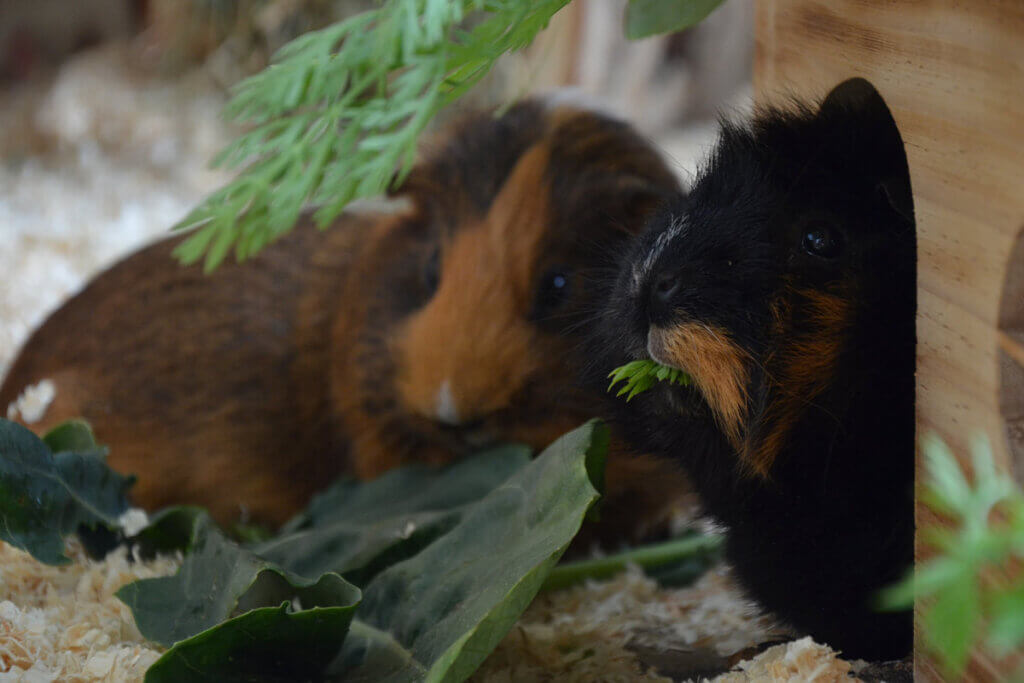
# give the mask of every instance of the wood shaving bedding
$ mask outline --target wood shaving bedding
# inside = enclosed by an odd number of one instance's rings
[[[73,563],[56,567],[38,563],[30,555],[0,542],[0,679],[7,681],[82,683],[96,681],[140,681],[146,670],[160,655],[160,650],[146,641],[137,630],[130,609],[113,594],[122,586],[134,580],[172,574],[180,564],[180,559],[167,557],[145,562],[130,558],[124,548],[115,550],[103,561],[90,560],[76,541],[68,541],[66,551]]]
[[[636,650],[700,654],[707,650],[707,656],[692,658],[697,661],[721,658],[776,638],[784,633],[770,618],[758,612],[733,584],[728,568],[721,567],[709,571],[691,587],[678,589],[661,588],[637,567],[633,567],[609,581],[595,582],[539,596],[474,677],[474,682],[511,681],[527,683],[553,681],[579,682],[670,681],[644,665]]]
[[[616,578],[542,595],[536,600],[471,680],[477,683],[615,683],[672,681],[642,662],[632,648],[646,641],[664,649],[709,648],[723,655],[768,640],[779,633],[769,618],[758,614],[733,586],[727,569],[712,570],[689,589],[663,589],[634,567]],[[73,563],[58,567],[43,565],[23,552],[0,542],[0,680],[38,683],[64,680],[71,683],[141,681],[147,668],[161,656],[162,648],[146,641],[137,630],[129,608],[114,595],[126,582],[173,574],[180,564],[180,557],[164,557],[149,561],[129,557],[125,548],[116,549],[102,561],[90,560],[77,542],[69,539],[66,551]],[[734,671],[714,678],[714,683],[847,682],[851,666],[827,647],[805,638],[770,648],[753,659],[740,662]]]
[[[771,647],[753,659],[740,662],[736,671],[717,677],[714,683],[751,683],[755,681],[770,681],[774,683],[838,683],[860,680],[850,676],[853,666],[849,663],[839,658],[831,648],[814,642],[812,638],[807,637]]]

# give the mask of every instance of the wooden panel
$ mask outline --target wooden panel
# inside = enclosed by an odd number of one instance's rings
[[[755,87],[760,102],[782,102],[790,95],[820,99],[833,85],[850,76],[862,76],[874,83],[890,105],[905,141],[913,187],[919,243],[918,381],[917,408],[919,432],[936,431],[962,456],[973,433],[981,429],[991,437],[999,464],[1011,472],[1011,442],[1017,443],[1021,426],[1014,416],[1023,404],[1024,331],[1008,326],[1024,320],[1024,302],[1018,302],[1024,287],[1015,283],[1024,266],[1009,259],[1024,260],[1024,248],[1019,245],[1024,218],[1024,3],[1019,0],[760,0],[757,13]],[[997,679],[998,664],[978,659],[972,664],[971,677],[977,680]],[[920,659],[918,673],[928,679],[937,676],[931,665]],[[1008,441],[1006,414],[1016,437]]]

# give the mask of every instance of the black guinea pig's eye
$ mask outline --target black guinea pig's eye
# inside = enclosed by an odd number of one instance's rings
[[[808,253],[815,256],[831,259],[839,256],[842,250],[842,241],[838,231],[823,224],[813,224],[804,230],[802,241],[802,247]]]
[[[422,275],[423,283],[426,290],[432,293],[436,290],[439,284],[440,274],[440,248],[435,246],[431,251],[423,266]]]
[[[563,268],[552,268],[542,275],[539,282],[533,312],[534,318],[543,318],[554,312],[566,301],[569,290],[569,275],[567,270]]]

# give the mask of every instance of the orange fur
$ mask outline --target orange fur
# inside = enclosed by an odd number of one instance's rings
[[[747,367],[747,354],[730,339],[726,331],[709,327],[703,324],[688,322],[669,329],[652,328],[649,334],[650,352],[659,362],[682,369],[692,377],[694,383],[702,393],[730,442],[738,449],[741,442],[741,430],[746,413],[749,373]]]
[[[535,274],[531,265],[537,261],[545,234],[550,230],[544,173],[547,167],[547,149],[538,145],[522,157],[481,223],[461,230],[444,253],[440,288],[425,308],[411,317],[394,343],[394,354],[399,360],[398,395],[412,410],[428,418],[436,417],[438,396],[443,385],[448,387],[460,422],[468,422],[506,406],[537,368],[536,331],[527,319]]]

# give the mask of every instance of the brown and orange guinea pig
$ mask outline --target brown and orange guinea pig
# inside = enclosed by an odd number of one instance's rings
[[[246,264],[226,264],[210,276],[180,266],[170,257],[178,237],[144,248],[104,272],[47,319],[25,345],[0,389],[0,405],[7,406],[27,386],[47,378],[56,383],[57,397],[37,429],[80,415],[93,424],[98,440],[109,445],[111,467],[138,475],[135,502],[149,508],[181,502],[205,505],[222,523],[236,519],[243,508],[261,523],[279,523],[303,507],[310,495],[344,472],[367,478],[406,462],[443,463],[497,441],[524,442],[538,449],[599,412],[600,400],[576,382],[584,355],[581,342],[612,282],[615,254],[659,202],[678,191],[677,180],[656,151],[626,124],[589,111],[529,99],[499,116],[481,112],[458,121],[395,191],[403,209],[345,213],[323,234],[308,219]],[[640,457],[608,471],[613,490],[647,489],[653,505],[679,485],[651,476],[656,464]]]

